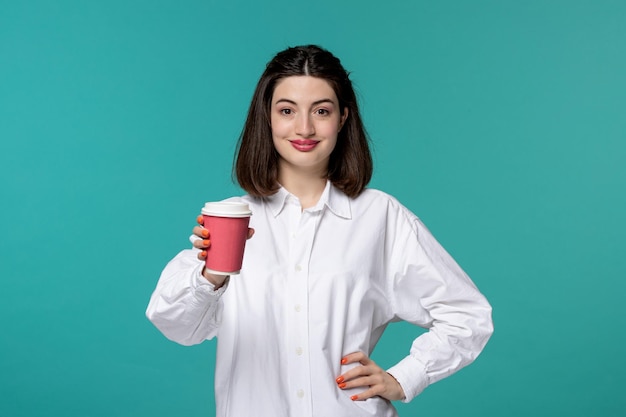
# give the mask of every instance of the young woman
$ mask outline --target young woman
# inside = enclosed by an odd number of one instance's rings
[[[428,386],[475,360],[492,333],[491,307],[467,276],[414,214],[384,192],[366,188],[372,173],[372,161],[355,94],[347,72],[335,56],[316,46],[302,46],[281,51],[269,62],[258,83],[238,146],[235,170],[239,184],[249,194],[231,200],[248,202],[253,213],[241,273],[232,277],[212,275],[203,268],[211,232],[198,225],[193,230],[193,249],[183,250],[165,268],[150,301],[146,315],[165,336],[186,346],[217,337],[215,388],[217,416],[300,416],[397,416],[392,400],[410,401]],[[368,357],[388,324],[401,319],[427,329],[407,349],[407,355],[386,371]]]

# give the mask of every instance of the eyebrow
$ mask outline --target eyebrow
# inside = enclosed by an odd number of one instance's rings
[[[313,102],[312,105],[315,106],[324,103],[329,103],[334,105],[335,104],[332,100],[328,98],[324,98]],[[278,99],[275,103],[276,104],[283,102],[289,103],[294,105],[298,104],[294,101],[286,98],[280,98],[282,99]]]

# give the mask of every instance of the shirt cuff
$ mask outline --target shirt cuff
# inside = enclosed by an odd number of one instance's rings
[[[404,391],[405,397],[401,402],[408,403],[423,391],[430,383],[424,365],[416,359],[411,356],[407,356],[397,364],[387,370],[398,382]]]

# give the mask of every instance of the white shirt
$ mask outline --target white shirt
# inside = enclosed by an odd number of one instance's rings
[[[233,199],[248,202],[253,212],[250,224],[255,230],[254,236],[247,242],[242,270],[217,291],[201,274],[203,263],[197,259],[197,249],[183,250],[165,267],[145,313],[167,338],[185,345],[197,344],[217,336],[215,394],[218,417],[397,416],[390,402],[379,397],[354,402],[349,398],[367,388],[340,390],[334,379],[356,364],[340,365],[341,357],[360,350],[369,356],[386,327],[392,321],[404,320],[429,330],[415,339],[407,355],[388,371],[401,384],[408,402],[429,385],[453,373],[474,360],[481,351],[492,333],[491,307],[472,282],[415,215],[388,194],[369,188],[352,200],[329,183],[317,205],[302,211],[298,199],[282,188],[273,196],[263,199],[246,196]]]

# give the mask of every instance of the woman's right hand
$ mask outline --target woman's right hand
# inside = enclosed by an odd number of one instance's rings
[[[194,247],[201,250],[200,251],[197,256],[199,260],[205,261],[207,256],[207,251],[210,246],[210,234],[209,230],[203,227],[203,216],[199,215],[196,220],[199,225],[193,228],[192,233],[199,238],[192,243]],[[217,289],[222,286],[228,276],[222,275],[217,275],[209,273],[204,268],[202,273],[205,278],[214,285],[216,290]],[[249,227],[247,239],[250,239],[254,234],[254,229],[250,228]]]
[[[193,246],[198,249],[201,249],[197,256],[201,260],[206,260],[207,250],[211,244],[209,239],[210,235],[209,230],[203,227],[203,218],[200,214],[196,220],[199,225],[194,227],[192,231],[194,235],[201,239],[197,239],[193,242]]]

